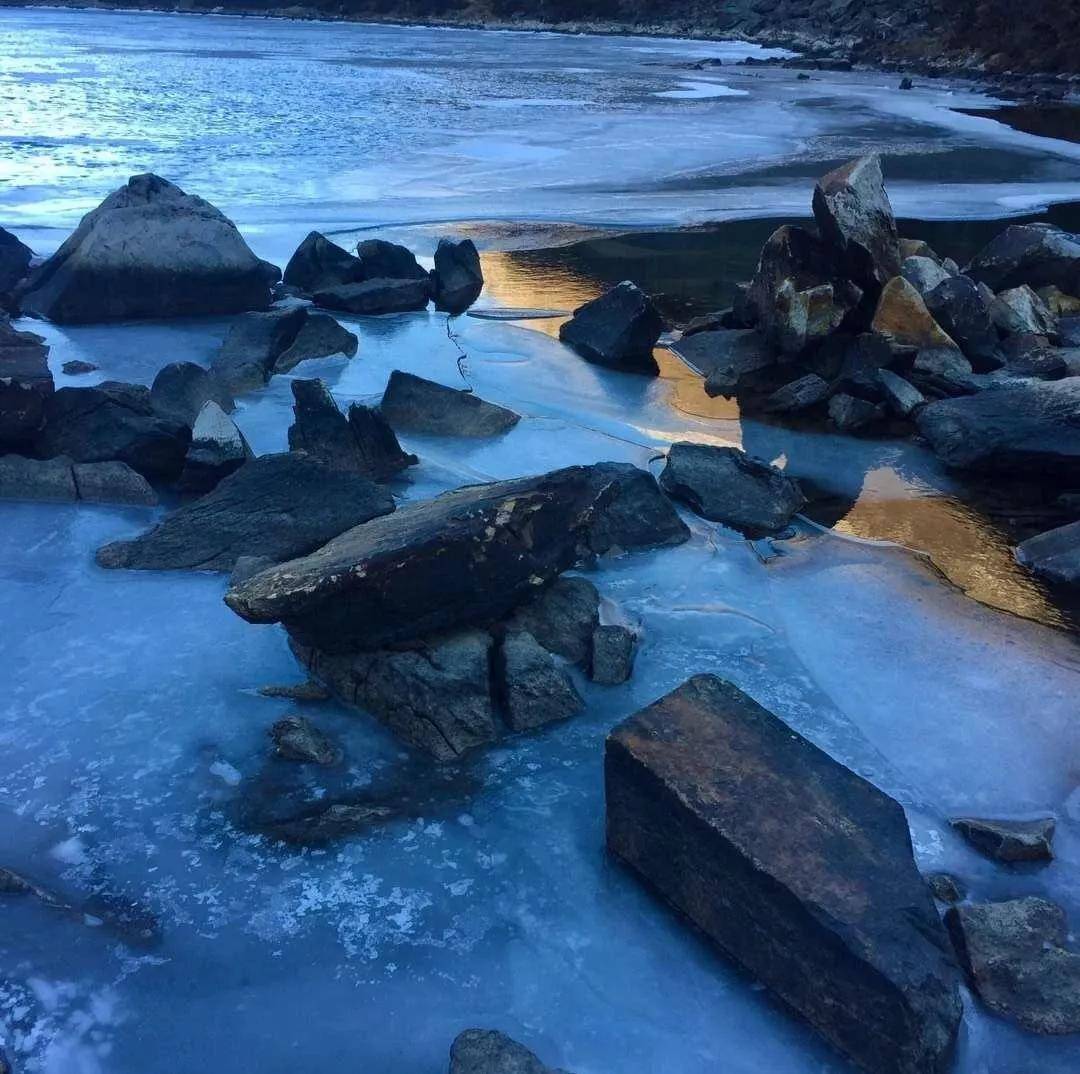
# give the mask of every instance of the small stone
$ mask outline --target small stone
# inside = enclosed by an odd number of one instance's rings
[[[590,677],[594,682],[606,685],[615,685],[623,683],[630,678],[633,667],[636,636],[632,631],[622,625],[598,625],[593,633]]]
[[[520,415],[508,409],[489,402],[468,391],[459,390],[398,370],[393,370],[379,408],[383,417],[396,429],[428,434],[482,438],[504,434],[520,421]]]
[[[561,326],[558,338],[587,361],[617,369],[654,375],[659,371],[652,353],[663,327],[663,319],[647,294],[630,281],[623,281],[599,297],[576,309],[572,317]]]
[[[986,857],[1002,862],[1048,861],[1053,859],[1051,844],[1055,829],[1054,818],[1046,818],[1029,821],[1000,820],[963,817],[951,820],[951,825],[976,849]]]
[[[94,364],[83,360],[71,360],[64,363],[61,368],[63,373],[67,375],[77,375],[86,374],[97,371],[98,367]]]
[[[298,684],[270,685],[259,688],[259,694],[266,697],[279,698],[301,702],[308,702],[323,701],[329,699],[331,695],[329,690],[319,682],[310,679]]]
[[[330,766],[340,763],[343,753],[336,743],[302,716],[292,715],[273,723],[269,733],[278,755],[286,760]]]
[[[599,595],[595,586],[585,578],[574,575],[564,575],[557,579],[534,599],[518,608],[507,623],[508,629],[526,631],[546,649],[563,657],[576,664],[582,664],[587,659],[594,631],[599,623]]]
[[[525,731],[574,716],[584,708],[584,703],[567,674],[555,664],[553,657],[527,631],[509,632],[502,641],[499,666],[501,674],[500,691],[508,726],[515,731]]]
[[[963,887],[957,879],[948,873],[935,873],[927,877],[928,883],[936,899],[941,902],[948,904],[953,904],[962,900],[965,894]]]

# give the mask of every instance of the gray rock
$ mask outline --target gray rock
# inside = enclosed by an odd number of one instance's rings
[[[899,417],[908,417],[920,406],[926,401],[921,392],[906,380],[890,370],[881,368],[878,372],[879,381],[882,387],[888,408]]]
[[[940,284],[950,279],[950,275],[938,262],[926,257],[917,256],[906,258],[901,265],[900,274],[920,292],[925,297]]]
[[[317,231],[311,231],[293,254],[286,267],[283,276],[284,283],[308,295],[319,289],[360,282],[365,278],[364,268],[360,260]]]
[[[48,364],[49,349],[39,335],[14,329],[6,318],[0,317],[0,451],[30,449],[44,423],[46,403],[54,391],[54,382]]]
[[[101,567],[156,570],[182,569],[228,571],[240,556],[265,556],[278,562],[313,551],[339,533],[393,510],[394,504],[389,492],[358,475],[332,469],[299,453],[261,456],[241,466],[207,495],[170,513],[154,528],[134,539],[110,543],[99,550],[95,559]],[[252,585],[268,572],[263,572],[245,584]]]
[[[430,638],[414,649],[328,654],[292,642],[293,650],[303,665],[345,703],[370,713],[405,741],[441,760],[452,760],[472,748],[495,740],[500,735],[490,692],[490,666],[491,636],[485,631],[471,630]]]
[[[434,256],[434,270],[432,274],[433,295],[436,309],[452,313],[461,313],[473,304],[481,293],[484,281],[479,255],[471,239],[457,241],[441,238],[438,243]]]
[[[733,396],[741,389],[758,387],[777,365],[777,355],[774,347],[756,330],[731,330],[722,329],[702,332],[680,339],[670,348],[691,366],[706,377],[706,392],[711,395]]]
[[[954,907],[947,911],[945,920],[962,965],[976,994],[990,1010],[1038,1034],[1063,1034],[1080,1032],[1080,955],[1066,949],[1068,926],[1063,909],[1044,899],[1029,897],[1012,900]]]
[[[344,756],[341,748],[328,736],[317,728],[303,716],[290,715],[274,723],[269,731],[277,755],[287,760],[329,767],[339,764]]]
[[[1068,378],[1054,382],[1032,381],[1019,386],[934,402],[919,410],[917,426],[937,455],[951,468],[989,473],[1034,474],[1040,476],[1075,475],[1080,461],[1080,378]]]
[[[517,609],[507,623],[508,629],[528,632],[546,649],[576,664],[583,664],[588,658],[594,632],[599,622],[599,595],[594,584],[581,576],[563,575]]]
[[[660,481],[661,487],[670,495],[688,504],[695,512],[712,521],[719,522],[755,536],[783,529],[806,502],[797,482],[769,464],[747,455],[739,449],[683,442],[671,445]]]
[[[92,463],[76,463],[71,466],[78,499],[87,502],[152,506],[158,503],[157,495],[143,476],[121,461],[107,461]]]
[[[275,565],[275,560],[267,556],[259,555],[240,555],[236,559],[230,571],[229,580],[229,585],[238,585],[259,573]]]
[[[1018,545],[1016,551],[1017,561],[1050,582],[1067,585],[1080,585],[1080,520],[1048,531],[1026,540]]]
[[[272,839],[299,846],[316,846],[352,836],[393,819],[395,811],[389,807],[374,804],[337,802],[326,806],[319,806],[298,816],[275,822],[265,826],[265,834]]]
[[[501,1032],[493,1030],[469,1029],[458,1035],[451,1048],[449,1074],[567,1074],[566,1071],[547,1067],[530,1051]]]
[[[278,268],[256,258],[234,225],[213,206],[153,174],[136,175],[87,215],[55,254],[32,272],[20,298],[21,311],[62,323],[97,322],[124,319],[226,314],[268,307],[271,286],[280,276]]]
[[[560,327],[559,338],[587,361],[621,370],[655,375],[659,371],[652,353],[663,327],[663,320],[648,295],[630,281],[623,281],[602,295],[575,310],[573,316]]]
[[[503,638],[497,662],[499,681],[499,692],[507,725],[514,731],[525,731],[574,716],[584,708],[584,703],[566,672],[556,665],[552,655],[527,631],[509,631]]]
[[[626,627],[619,625],[598,625],[593,632],[590,672],[590,678],[597,683],[607,685],[621,684],[629,679],[633,668],[636,635]]]
[[[1020,334],[1029,333],[1046,336],[1057,336],[1058,320],[1049,310],[1038,295],[1029,286],[1023,285],[998,294],[991,310],[992,319],[999,331],[1005,334]]]
[[[701,674],[624,722],[608,737],[605,755],[607,847],[726,953],[859,1066],[876,1074],[934,1074],[945,1069],[962,1015],[956,971],[929,889],[915,866],[907,820],[901,805],[824,753],[730,683]]]
[[[81,360],[73,360],[62,363],[62,372],[66,375],[82,375],[97,371],[98,367],[95,364]]]
[[[0,306],[5,305],[18,284],[27,277],[33,257],[33,251],[7,230],[0,228]]]
[[[211,490],[253,456],[253,452],[236,424],[213,400],[205,402],[192,427],[192,437],[179,483],[184,492],[201,494]]]
[[[1035,288],[1052,285],[1069,294],[1080,294],[1080,240],[1050,225],[1011,225],[986,246],[972,261],[966,273],[996,291],[1027,285]]]
[[[392,428],[378,411],[358,404],[351,405],[347,418],[338,408],[333,398],[321,380],[293,380],[292,386],[295,420],[288,432],[289,449],[304,451],[333,468],[354,471],[376,480],[383,480],[418,461],[416,456],[403,452]]]
[[[378,239],[370,239],[359,242],[357,246],[357,255],[363,266],[365,280],[379,279],[408,280],[416,280],[428,282],[428,274],[418,263],[412,252],[402,245]]]
[[[394,429],[428,434],[481,438],[499,435],[514,427],[521,416],[508,409],[486,401],[468,391],[454,389],[399,370],[394,370],[391,374],[379,408],[382,415]]]
[[[879,288],[900,272],[901,261],[897,225],[884,185],[879,156],[870,155],[851,162],[823,177],[816,186],[813,198],[813,212],[822,237],[839,251],[846,275],[863,290]]]
[[[954,819],[950,823],[972,846],[985,856],[1001,862],[1050,861],[1053,857],[1051,844],[1056,824],[1051,817],[1029,821],[999,820],[980,818],[964,817]]]
[[[214,401],[226,414],[234,412],[235,404],[229,391],[214,373],[192,362],[174,362],[163,366],[156,375],[150,390],[150,397],[153,408],[159,415],[189,426],[193,425],[207,401]]]
[[[682,543],[689,533],[650,475],[626,464],[603,463],[587,467],[572,467],[537,476],[461,488],[430,501],[409,504],[390,517],[354,528],[308,556],[263,573],[226,593],[226,604],[250,622],[282,622],[299,642],[335,653],[413,641],[436,632],[498,620],[581,559],[619,547],[625,550]]]
[[[75,463],[63,456],[42,460],[7,455],[0,457],[0,498],[41,501],[110,503],[140,505],[153,505],[158,502],[155,493],[143,477],[121,462]]]
[[[972,366],[960,351],[952,348],[928,348],[918,352],[913,363],[911,379],[923,389],[950,396],[969,395],[980,390],[980,385],[972,376]]]
[[[1000,367],[1001,361],[997,358],[998,334],[991,317],[991,305],[975,282],[965,276],[954,276],[944,281],[923,296],[929,313],[961,349],[977,370],[984,372]]]
[[[357,336],[343,327],[338,321],[328,314],[316,312],[308,312],[294,338],[287,348],[278,355],[272,366],[271,373],[287,373],[301,362],[310,359],[324,358],[339,354],[351,357],[357,353],[359,341]]]
[[[1062,353],[1056,348],[1051,347],[1046,337],[1027,333],[1008,337],[1002,345],[1001,352],[1005,359],[1006,367],[1010,373],[1016,376],[1026,376],[1049,380],[1060,379],[1069,374],[1068,364]]]
[[[785,385],[770,395],[763,404],[763,409],[768,412],[783,413],[803,411],[819,404],[827,398],[830,390],[828,382],[814,373],[809,373]]]
[[[271,685],[260,687],[258,691],[260,695],[272,698],[278,698],[302,702],[315,702],[327,700],[332,696],[329,690],[323,684],[310,679],[302,683],[281,685]]]
[[[928,884],[936,900],[946,904],[954,904],[960,902],[965,896],[964,888],[955,877],[947,873],[934,873],[927,877]]]
[[[300,305],[261,313],[249,313],[235,319],[210,369],[222,385],[232,392],[241,392],[260,388],[269,381],[279,359],[295,341],[308,316],[308,310]]]
[[[828,409],[830,419],[840,431],[851,432],[865,428],[880,421],[884,416],[884,406],[844,393],[838,393],[830,399]]]
[[[36,453],[45,457],[64,455],[76,462],[122,461],[149,479],[173,480],[180,474],[190,439],[190,430],[185,423],[158,415],[152,406],[150,392],[146,387],[109,381],[90,387],[64,387],[48,397],[44,409],[44,425],[36,440]]]
[[[424,310],[430,298],[430,282],[426,276],[421,279],[403,279],[376,277],[363,282],[320,289],[313,294],[313,301],[320,307],[341,311],[357,315],[375,315]]]

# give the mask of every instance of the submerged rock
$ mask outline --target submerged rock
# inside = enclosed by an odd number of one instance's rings
[[[652,353],[663,327],[663,320],[648,295],[630,281],[623,281],[599,297],[576,309],[572,317],[560,327],[559,339],[588,361],[621,370],[655,375],[659,371]]]
[[[1057,905],[1041,898],[1029,897],[1007,901],[957,906],[947,911],[945,920],[971,987],[989,1009],[1035,1033],[1063,1034],[1080,1032],[1080,955],[1066,949],[1068,927],[1064,911]]]
[[[286,699],[301,702],[311,702],[328,700],[332,694],[322,683],[309,679],[302,683],[282,685],[270,685],[259,688],[259,694],[266,697]]]
[[[537,595],[516,609],[507,625],[509,629],[526,631],[546,649],[576,664],[583,664],[589,656],[594,632],[599,622],[599,593],[591,581],[579,576],[564,575],[545,588]]]
[[[155,570],[183,569],[228,571],[240,556],[265,556],[277,562],[310,552],[343,531],[395,509],[390,493],[357,474],[334,470],[302,454],[265,455],[245,463],[207,495],[168,514],[156,527],[133,539],[107,544],[98,551],[96,561],[101,567]],[[264,572],[245,584],[257,582]]]
[[[632,673],[636,640],[635,634],[626,627],[619,625],[598,625],[593,632],[590,672],[591,681],[606,685],[616,685],[627,681]]]
[[[152,174],[136,175],[87,215],[56,253],[32,272],[19,300],[22,312],[64,323],[97,322],[109,320],[227,314],[268,307],[271,285],[280,277],[279,269],[255,257],[235,226],[209,203]]]
[[[379,411],[357,404],[351,405],[347,417],[338,408],[332,396],[321,380],[293,380],[295,422],[287,431],[290,450],[305,452],[334,468],[354,471],[376,480],[383,480],[416,463],[418,457],[403,452],[393,430]]]
[[[235,410],[235,403],[228,390],[212,372],[192,362],[174,362],[163,366],[156,375],[150,390],[150,399],[154,410],[162,416],[192,426],[206,403],[212,401],[227,414]]]
[[[975,280],[986,284],[996,291],[1027,285],[1035,288],[1052,285],[1069,294],[1080,294],[1080,240],[1050,225],[1042,224],[1009,226],[973,258],[966,271]]]
[[[1012,388],[1004,388],[959,398],[936,401],[921,409],[917,419],[919,431],[946,465],[958,469],[997,473],[1074,476],[1080,463],[1080,378],[1067,378],[1056,382],[1034,381]]]
[[[375,648],[425,637],[435,632],[496,620],[582,558],[618,547],[627,550],[681,543],[690,534],[649,474],[625,464],[606,463],[564,469],[537,476],[461,488],[429,501],[407,505],[391,517],[349,530],[312,554],[256,576],[225,594],[227,604],[250,622],[282,622],[299,642],[332,652]]]
[[[317,290],[363,281],[364,277],[364,268],[360,260],[317,231],[312,231],[304,239],[290,258],[283,275],[283,282],[308,295]]]
[[[479,255],[471,239],[456,241],[443,238],[438,242],[434,257],[434,270],[432,274],[433,295],[436,309],[452,313],[463,312],[476,301],[482,291],[484,282]]]
[[[946,904],[954,904],[959,902],[964,898],[965,892],[960,882],[953,876],[947,873],[934,873],[927,877],[927,882],[936,900]]]
[[[498,688],[507,725],[514,731],[525,731],[574,716],[584,708],[584,703],[566,672],[556,665],[552,656],[529,632],[509,631],[504,637],[498,652],[497,666]]]
[[[1068,585],[1080,584],[1080,520],[1042,533],[1019,544],[1016,550],[1016,557],[1019,563],[1031,569],[1034,573],[1051,582]]]
[[[426,308],[430,298],[430,282],[426,276],[421,279],[392,279],[379,277],[368,279],[363,282],[318,289],[312,297],[317,306],[358,315],[379,315],[391,313],[418,311]]]
[[[864,290],[878,288],[900,273],[901,261],[897,225],[884,185],[879,156],[869,155],[849,163],[823,177],[816,186],[813,198],[813,213],[823,238],[839,251],[846,275]]]
[[[190,430],[186,423],[159,415],[152,404],[150,391],[144,386],[109,381],[90,387],[64,387],[48,397],[44,410],[44,425],[36,440],[37,453],[46,457],[64,455],[77,462],[121,461],[149,479],[174,480],[181,471],[190,440]]]
[[[117,460],[92,463],[76,463],[71,466],[78,499],[85,502],[154,506],[158,501],[157,495],[143,476],[123,462]]]
[[[75,359],[63,363],[61,368],[64,375],[82,375],[97,371],[99,366],[86,361]]]
[[[205,402],[192,427],[192,438],[186,457],[179,484],[182,491],[201,494],[211,490],[253,456],[253,452],[238,427],[215,401]]]
[[[340,764],[344,753],[336,743],[302,716],[292,715],[275,722],[268,733],[274,744],[277,755],[287,760],[303,763],[311,763],[328,767]]]
[[[923,349],[946,348],[957,349],[955,343],[931,316],[921,295],[907,280],[901,277],[895,277],[886,284],[879,299],[872,323],[872,331],[885,339],[895,354],[909,354]]]
[[[547,1067],[531,1052],[522,1045],[497,1030],[468,1029],[458,1035],[451,1048],[449,1074],[568,1074],[568,1072]]]
[[[299,846],[316,846],[351,836],[377,825],[383,824],[395,817],[395,812],[391,807],[373,804],[339,802],[315,807],[299,815],[262,826],[266,835],[272,839]]]
[[[1051,843],[1056,825],[1052,817],[1029,821],[999,820],[963,817],[950,821],[951,825],[974,847],[985,856],[1001,862],[1048,861],[1053,859]]]
[[[822,752],[730,683],[699,675],[623,723],[608,737],[605,758],[608,848],[838,1049],[873,1074],[934,1074],[944,1069],[962,1018],[955,969],[929,890],[916,868],[906,819],[901,805]]]
[[[486,401],[469,391],[459,390],[395,369],[391,374],[379,408],[382,415],[395,429],[429,434],[480,438],[499,435],[514,427],[520,421],[520,415],[508,409]]]
[[[737,449],[679,441],[671,446],[660,480],[661,487],[670,495],[687,503],[695,512],[712,521],[719,522],[755,536],[783,529],[806,502],[797,482],[778,469]]]
[[[54,381],[48,365],[49,348],[37,334],[15,330],[6,318],[0,317],[0,451],[30,448],[44,423],[47,402],[54,392]]]

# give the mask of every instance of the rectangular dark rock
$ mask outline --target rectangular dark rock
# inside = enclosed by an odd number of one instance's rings
[[[955,964],[927,887],[916,868],[904,811],[895,801],[821,751],[731,684],[712,676],[696,676],[619,726],[608,738],[606,750],[607,846],[709,937],[842,1052],[872,1074],[938,1074],[946,1069],[961,1015]]]

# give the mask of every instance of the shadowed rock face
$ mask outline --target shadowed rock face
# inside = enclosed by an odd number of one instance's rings
[[[435,305],[438,310],[459,314],[472,305],[481,293],[484,282],[479,255],[471,239],[458,240],[440,239],[435,252],[432,279]]]
[[[924,349],[942,348],[957,349],[955,343],[931,316],[922,297],[913,285],[902,277],[897,276],[889,281],[882,291],[873,319],[872,330],[886,340],[895,353],[911,353]]]
[[[283,275],[283,282],[308,294],[320,289],[358,282],[364,280],[364,269],[359,259],[317,231],[312,231],[303,241],[289,260]]]
[[[5,304],[13,290],[28,274],[33,252],[15,236],[4,229],[0,227],[0,306]]]
[[[399,370],[393,370],[380,405],[381,413],[393,428],[430,434],[482,438],[501,434],[514,427],[520,419],[520,415],[508,409],[484,400],[470,392],[451,388]]]
[[[1010,289],[1025,285],[1035,288],[1052,285],[1071,295],[1080,294],[1080,240],[1052,226],[1043,224],[1009,226],[973,258],[966,271],[967,275],[997,291]]]
[[[607,845],[731,956],[851,1059],[873,1074],[943,1074],[962,1017],[956,970],[928,888],[915,866],[906,818],[899,804],[816,748],[734,686],[711,676],[697,676],[622,724],[609,737],[606,750]]]
[[[369,278],[360,283],[322,288],[313,293],[313,300],[317,306],[359,315],[376,315],[423,310],[427,306],[430,296],[430,282],[425,275],[422,279],[414,278],[403,279],[382,277]]]
[[[278,269],[256,257],[233,224],[211,204],[154,175],[136,175],[86,216],[57,252],[32,273],[19,300],[23,312],[63,323],[99,322],[120,319],[225,314],[268,307],[271,285],[281,276]]]
[[[572,318],[560,327],[559,338],[585,359],[594,363],[627,371],[654,374],[659,372],[652,353],[663,327],[663,320],[648,296],[630,281],[623,281],[604,294],[576,309]]]
[[[409,505],[389,518],[348,531],[308,556],[262,573],[229,590],[225,600],[235,612],[251,622],[283,622],[296,641],[332,653],[380,647],[498,619],[583,557],[618,547],[628,550],[683,542],[689,533],[650,475],[624,463],[564,468],[544,475],[462,488],[430,501]]]
[[[39,335],[14,329],[6,318],[0,318],[0,451],[29,447],[44,422],[46,405],[54,390],[54,381],[48,365],[49,349]]]
[[[159,415],[193,426],[204,405],[209,401],[213,401],[227,414],[235,410],[235,403],[227,389],[212,372],[192,362],[174,362],[163,366],[156,375],[151,388],[151,404]]]
[[[1055,822],[1051,817],[1030,821],[1018,821],[965,817],[952,820],[951,824],[969,843],[987,857],[1004,862],[1039,861],[1050,861],[1053,857],[1051,844],[1055,829]]]

